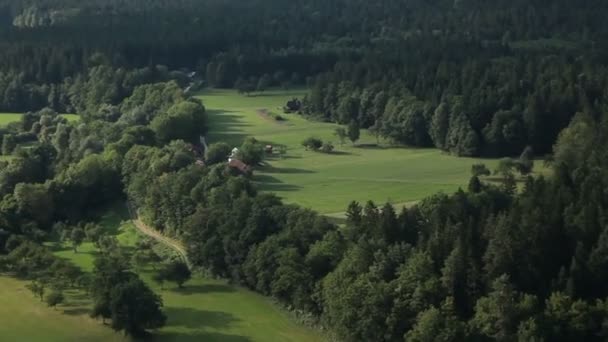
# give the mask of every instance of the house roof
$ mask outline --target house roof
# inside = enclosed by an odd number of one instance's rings
[[[241,161],[237,159],[231,159],[228,164],[230,167],[235,168],[242,172],[243,173],[248,173],[251,169],[248,165]]]

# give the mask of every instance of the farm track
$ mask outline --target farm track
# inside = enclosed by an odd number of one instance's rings
[[[156,230],[150,227],[138,218],[134,218],[132,221],[136,228],[143,234],[172,249],[185,261],[189,268],[191,267],[186,251],[185,247],[178,241],[174,239],[168,237],[162,234]]]

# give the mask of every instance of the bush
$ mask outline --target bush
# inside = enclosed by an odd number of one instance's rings
[[[322,140],[313,137],[309,137],[309,138],[303,141],[302,144],[306,149],[314,150],[315,151],[319,149],[323,146],[323,144]]]
[[[211,144],[206,152],[206,162],[210,165],[219,163],[227,161],[230,155],[232,150],[231,146],[223,142]]]
[[[254,138],[250,137],[245,140],[239,151],[238,158],[243,162],[249,165],[256,165],[260,163],[264,158],[265,152],[264,145],[259,142]]]
[[[489,176],[491,175],[491,171],[487,168],[485,164],[474,164],[472,167],[472,175],[476,177],[485,176]]]
[[[323,144],[320,151],[324,153],[329,153],[333,152],[334,148],[333,144],[331,142],[327,142]]]
[[[47,305],[54,308],[58,305],[64,302],[65,297],[64,296],[62,292],[58,290],[53,291],[47,295],[45,300]]]

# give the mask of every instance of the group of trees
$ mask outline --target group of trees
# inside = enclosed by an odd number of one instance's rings
[[[333,143],[329,142],[324,142],[320,139],[313,137],[309,137],[302,142],[302,146],[303,146],[308,150],[317,151],[325,153],[332,153],[334,149]]]
[[[579,111],[595,116],[605,110],[606,99],[603,90],[608,78],[605,66],[598,65],[594,58],[582,58],[574,61],[567,57],[517,51],[509,51],[505,57],[502,50],[498,56],[473,54],[461,60],[440,59],[425,61],[410,61],[402,67],[388,69],[386,73],[377,73],[378,60],[338,64],[333,72],[318,76],[303,103],[303,114],[347,125],[354,121],[378,137],[383,137],[397,143],[415,146],[434,146],[458,155],[471,156],[507,156],[519,154],[526,146],[530,146],[539,154],[549,154],[558,134]]]
[[[123,100],[115,103],[107,97],[94,97],[86,104],[79,122],[69,122],[50,109],[24,114],[19,122],[10,124],[0,131],[5,145],[13,141],[8,161],[3,162],[0,172],[0,255],[2,270],[32,281],[30,289],[53,307],[64,300],[63,291],[70,288],[78,288],[91,293],[95,304],[92,316],[110,320],[113,328],[131,335],[142,335],[147,330],[161,327],[167,319],[161,311],[162,301],[131,269],[130,257],[118,247],[118,242],[98,225],[80,223],[85,219],[91,218],[98,210],[118,200],[123,202],[122,167],[124,156],[134,145],[162,146],[176,139],[181,139],[181,153],[176,160],[167,162],[182,166],[193,161],[192,144],[197,144],[206,130],[206,112],[200,101],[186,98],[175,82],[139,85]],[[71,244],[75,253],[85,240],[92,242],[100,251],[100,257],[91,275],[85,274],[76,266],[55,257],[42,243],[51,239],[59,239]],[[178,265],[176,269],[169,269],[163,273],[164,277],[181,285],[190,276]],[[149,253],[144,258],[151,262],[159,262],[158,258]]]

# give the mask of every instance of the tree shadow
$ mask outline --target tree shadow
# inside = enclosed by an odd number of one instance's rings
[[[188,334],[189,333],[172,333],[163,333],[157,334],[145,340],[148,341],[162,342],[169,341],[192,342],[202,342],[200,341],[209,342],[248,342],[253,341],[249,338],[244,336],[236,335],[225,334],[213,332],[204,332]]]
[[[260,191],[267,192],[280,192],[295,191],[301,189],[301,187],[299,186],[278,182],[280,183],[257,183],[257,186]]]
[[[363,149],[382,150],[390,148],[391,147],[375,144],[357,144],[353,146],[356,148]]]
[[[65,306],[61,309],[63,309],[63,313],[67,315],[74,316],[88,315],[90,313],[90,309],[85,307],[80,306],[78,307],[69,307],[65,308]]]
[[[188,286],[187,283],[184,287],[180,288],[178,287],[171,290],[175,292],[186,295],[200,294],[213,293],[231,293],[237,291],[232,286],[221,284],[208,284]]]
[[[342,225],[346,224],[347,220],[346,218],[333,217],[329,216],[325,216],[326,219],[330,222],[337,225]]]
[[[224,329],[228,328],[240,320],[233,315],[225,312],[201,310],[192,308],[184,308],[168,307],[164,309],[169,320],[167,326],[176,327],[184,327],[190,329],[198,329],[207,327],[217,329]]]
[[[482,177],[481,180],[484,181],[494,183],[504,183],[505,179],[503,177],[496,175],[498,176],[494,176]],[[515,180],[516,183],[521,184],[522,184],[526,182],[526,178],[522,177],[516,177]]]
[[[253,178],[254,181],[256,182],[268,184],[278,184],[282,183],[280,180],[275,177],[268,175],[264,175],[256,174]]]
[[[267,166],[265,167],[260,169],[261,172],[273,174],[312,174],[317,172],[309,170],[304,169],[294,168],[279,168],[271,166]]]
[[[232,129],[235,127],[249,127],[252,125],[247,123],[243,122],[243,116],[238,114],[232,114],[236,111],[220,110],[208,110],[207,112],[208,116],[214,116],[209,122],[213,125],[221,126],[218,128],[228,128]]]
[[[342,151],[333,151],[329,153],[326,154],[333,155],[338,155],[342,156],[347,155],[357,155],[355,154],[350,152]]]

